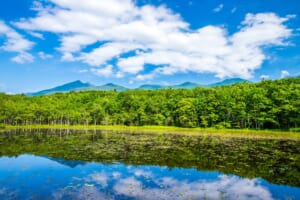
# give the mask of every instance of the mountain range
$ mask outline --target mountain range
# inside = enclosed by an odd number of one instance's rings
[[[100,91],[124,91],[130,89],[125,87],[111,83],[105,84],[106,85],[96,86],[94,85],[89,83],[85,83],[79,80],[72,82],[49,89],[44,90],[32,93],[27,93],[26,95],[30,96],[51,95],[49,94],[60,93],[64,93],[74,91],[89,91],[93,90]],[[247,80],[238,78],[234,78],[232,79],[227,79],[223,81],[207,85],[201,85],[196,83],[190,82],[185,82],[181,84],[177,85],[171,85],[167,86],[161,85],[154,85],[150,84],[142,85],[139,87],[134,89],[145,90],[154,90],[170,88],[179,89],[192,89],[198,87],[216,87],[237,84],[237,83],[250,82]]]

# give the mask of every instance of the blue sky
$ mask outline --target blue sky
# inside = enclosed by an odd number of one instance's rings
[[[98,85],[111,82],[129,87],[136,87],[143,84],[176,84],[189,81],[205,84],[236,77],[244,78],[253,81],[258,81],[262,78],[277,79],[288,76],[300,75],[300,4],[295,0],[253,0],[249,1],[231,0],[224,1],[216,0],[114,0],[107,1],[95,0],[61,0],[12,0],[0,2],[0,91],[10,93],[19,93],[36,91],[76,80],[80,80]]]

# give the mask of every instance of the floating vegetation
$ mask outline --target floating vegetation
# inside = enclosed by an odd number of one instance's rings
[[[36,129],[34,130],[16,130],[3,132],[0,136],[0,189],[0,199],[14,198],[19,199],[100,199],[193,199],[237,199],[258,198],[262,195],[266,199],[272,199],[273,192],[266,189],[269,183],[281,185],[276,188],[294,186],[289,189],[290,193],[278,193],[282,196],[275,199],[296,199],[300,194],[300,141],[292,140],[253,139],[194,136],[171,134],[151,134],[134,132],[98,131],[63,130]],[[17,162],[12,169],[17,171],[10,171],[11,163]],[[249,190],[255,192],[255,194],[242,193]],[[11,185],[16,185],[17,190],[7,187]],[[1,166],[8,166],[8,162],[10,167],[1,168]],[[235,188],[244,187],[241,191]],[[35,167],[44,163],[41,167]]]
[[[216,137],[204,137],[198,136],[176,135],[133,133],[128,133],[108,131],[87,131],[83,135],[81,131],[69,130],[56,130],[46,129],[44,130],[26,130],[25,132],[21,130],[7,131],[0,135],[0,156],[16,156],[24,153],[38,155],[46,156],[55,161],[73,167],[84,164],[91,161],[108,163],[121,162],[128,164],[141,165],[153,165],[166,166],[170,168],[178,167],[185,168],[195,168],[199,170],[220,171],[227,174],[236,174],[240,176],[250,178],[261,177],[271,182],[279,184],[287,184],[300,187],[300,141],[279,140],[240,139],[242,138],[231,139]]]

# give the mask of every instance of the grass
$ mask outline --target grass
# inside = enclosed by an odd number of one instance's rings
[[[227,138],[237,138],[260,139],[274,139],[283,140],[281,139],[288,140],[300,140],[300,133],[292,131],[270,130],[263,130],[241,129],[226,129],[204,128],[185,128],[165,126],[121,126],[117,125],[109,126],[105,126],[99,125],[95,126],[91,125],[88,126],[78,125],[29,125],[27,126],[7,126],[3,129],[9,130],[10,129],[71,129],[84,130],[89,129],[119,131],[141,132],[146,133],[157,133],[178,134],[196,136],[215,136]]]

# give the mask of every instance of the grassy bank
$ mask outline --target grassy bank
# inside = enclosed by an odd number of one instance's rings
[[[7,126],[2,128],[7,130],[12,129],[70,129],[85,130],[89,129],[94,130],[94,129],[99,130],[124,131],[136,132],[155,133],[182,134],[186,135],[197,136],[214,136],[230,138],[239,138],[262,139],[279,139],[296,140],[300,140],[300,133],[292,131],[268,130],[262,130],[240,129],[219,129],[209,128],[203,129],[205,128],[184,128],[164,126],[86,126],[78,125],[74,126],[60,125],[32,125],[30,126]]]

